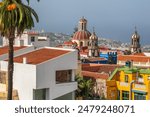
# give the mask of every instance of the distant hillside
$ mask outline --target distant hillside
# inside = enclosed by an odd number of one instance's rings
[[[39,35],[48,36],[50,39],[50,45],[52,46],[56,46],[63,43],[71,38],[71,36],[66,34],[61,33],[57,33],[47,32],[46,33],[42,33]]]
[[[129,43],[123,43],[120,41],[118,41],[110,39],[103,38],[99,38],[98,41],[99,45],[102,46],[106,46],[110,48],[114,47],[117,48],[122,47],[126,48],[129,47]]]
[[[55,46],[63,43],[66,41],[68,41],[71,37],[71,35],[69,35],[61,33],[55,33],[50,32],[46,33],[42,33],[41,35],[44,35],[50,37],[51,45],[51,46]],[[106,46],[110,48],[115,47],[115,48],[122,47],[127,47],[130,45],[126,43],[122,43],[121,41],[112,40],[112,39],[99,38],[98,40],[98,44],[101,46]]]
[[[50,44],[53,48],[54,47],[58,45],[65,43],[64,42],[69,40],[70,38],[71,40],[71,35],[60,33],[46,32],[42,33],[39,34],[42,36],[46,36],[50,38]],[[101,46],[105,46],[109,48],[113,48],[114,46],[114,48],[123,47],[127,47],[130,45],[127,43],[123,43],[120,41],[118,41],[110,39],[103,38],[99,38],[98,40],[98,44]],[[2,41],[0,38],[0,43],[1,45]]]

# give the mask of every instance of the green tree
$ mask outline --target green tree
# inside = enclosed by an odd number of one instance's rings
[[[21,0],[2,0],[2,2],[0,2],[0,31],[1,35],[7,38],[9,42],[8,59],[8,89],[7,98],[8,100],[12,100],[13,82],[13,75],[14,63],[13,59],[14,53],[13,45],[15,37],[15,33],[16,31],[17,35],[21,35],[25,29],[32,29],[30,28],[34,27],[34,17],[37,22],[39,21],[38,16],[34,10],[29,6],[24,4]],[[26,1],[29,3],[29,0]]]
[[[78,83],[78,88],[76,92],[76,97],[81,97],[86,100],[87,99],[91,99],[93,96],[92,97],[93,93],[93,86],[94,84],[92,80],[90,79],[84,79],[83,77],[77,76],[76,75],[76,80]]]

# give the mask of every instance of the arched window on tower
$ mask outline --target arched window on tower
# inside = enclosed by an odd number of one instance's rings
[[[83,42],[81,40],[80,45],[80,47],[83,46]]]
[[[82,22],[82,31],[84,28],[84,26]]]
[[[87,43],[88,46],[90,46],[89,40]]]

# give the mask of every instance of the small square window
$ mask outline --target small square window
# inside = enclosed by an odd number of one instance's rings
[[[31,42],[35,42],[35,37],[31,37]]]

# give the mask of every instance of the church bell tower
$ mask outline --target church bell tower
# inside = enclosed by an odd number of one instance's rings
[[[131,39],[131,48],[130,46],[131,53],[141,53],[140,39],[140,35],[138,33],[136,29],[136,28],[135,26],[135,31],[132,36]]]
[[[98,42],[98,38],[95,33],[94,29],[93,27],[93,32],[89,39],[88,53],[88,56],[91,57],[99,57],[99,51]]]

